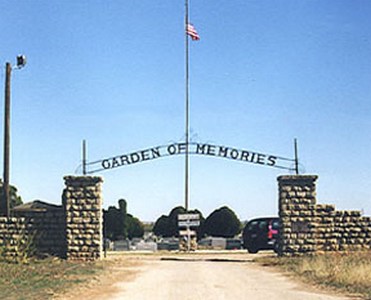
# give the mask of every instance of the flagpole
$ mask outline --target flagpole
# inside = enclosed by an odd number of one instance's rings
[[[185,38],[185,142],[186,146],[185,153],[185,200],[184,198],[185,204],[185,210],[188,211],[189,207],[189,109],[190,111],[189,102],[189,39],[187,33],[187,26],[189,22],[189,9],[188,0],[185,0],[185,26],[184,30]]]

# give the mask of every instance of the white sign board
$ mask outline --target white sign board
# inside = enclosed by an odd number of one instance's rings
[[[196,232],[192,230],[180,230],[179,233],[181,236],[196,235]]]
[[[178,220],[180,221],[191,220],[199,220],[200,218],[200,214],[179,214],[178,216]]]
[[[196,226],[200,226],[200,220],[188,220],[184,221],[179,221],[178,224],[179,227],[187,227]]]

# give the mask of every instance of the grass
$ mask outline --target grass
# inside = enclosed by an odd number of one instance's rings
[[[361,295],[365,299],[371,300],[371,251],[364,252],[330,253],[312,256],[286,257],[266,257],[257,259],[256,261],[265,265],[276,266],[280,269],[296,275],[304,281],[309,283],[333,288],[340,292],[345,293]]]
[[[20,264],[0,262],[0,299],[15,299],[20,300],[41,299],[51,299],[54,295],[62,293],[73,286],[81,283],[90,281],[94,275],[104,270],[102,262],[91,262],[87,263],[75,262],[71,262],[63,260],[50,258],[51,259],[29,261],[27,264]]]

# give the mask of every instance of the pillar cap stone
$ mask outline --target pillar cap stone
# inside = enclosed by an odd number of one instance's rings
[[[277,179],[280,182],[314,182],[318,179],[318,175],[280,175],[282,176],[278,176]]]
[[[78,183],[82,185],[92,185],[103,182],[103,178],[99,176],[80,176],[66,175],[68,176],[64,176],[65,184],[68,185],[71,183]]]

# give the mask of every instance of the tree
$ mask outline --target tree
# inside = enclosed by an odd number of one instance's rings
[[[103,210],[103,219],[104,235],[105,237],[110,239],[111,240],[116,240],[123,236],[123,225],[120,212],[116,207],[112,206],[110,206],[107,211]]]
[[[127,214],[127,235],[129,239],[143,237],[144,233],[144,226],[142,222],[137,218],[129,214]]]
[[[16,187],[12,185],[10,185],[9,188],[9,197],[10,201],[9,205],[10,209],[22,204],[23,202],[21,196],[17,195],[18,191]],[[3,199],[4,195],[3,183],[1,179],[0,180],[0,197],[2,197],[1,201]]]
[[[17,192],[18,191],[16,187],[11,185],[10,186],[9,190],[10,200],[10,208],[12,208],[16,206],[21,205],[23,202],[21,196],[18,195]]]
[[[168,237],[172,236],[170,231],[169,228],[170,228],[169,223],[169,217],[164,215],[161,216],[161,217],[157,219],[154,225],[153,230],[154,234],[157,236]]]
[[[127,210],[127,203],[125,199],[121,199],[118,201],[119,205],[120,217],[120,221],[122,225],[122,234],[123,238],[127,238],[128,236],[128,229]]]
[[[241,223],[236,215],[229,207],[223,206],[210,214],[206,219],[202,227],[202,233],[212,236],[223,237],[229,238],[227,237],[233,237],[240,232],[241,228]]]
[[[115,206],[110,206],[107,211],[103,210],[103,218],[104,236],[112,240],[124,239],[129,238],[138,237],[142,237],[144,234],[144,227],[140,220],[127,213],[127,202],[123,199],[118,200],[119,208],[113,207]]]

